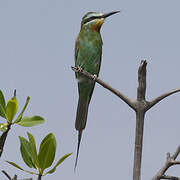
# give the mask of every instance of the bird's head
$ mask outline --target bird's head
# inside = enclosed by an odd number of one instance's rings
[[[94,12],[89,12],[83,16],[81,23],[81,29],[89,29],[97,31],[99,31],[102,25],[103,24],[105,19],[110,16],[114,14],[121,12],[119,11],[113,11],[113,12],[102,14],[104,13]]]

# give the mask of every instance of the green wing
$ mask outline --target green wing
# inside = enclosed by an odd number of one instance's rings
[[[75,42],[74,56],[75,62],[75,66],[78,67],[77,62],[78,55],[79,49],[79,36],[78,36]],[[75,73],[76,79],[77,77],[77,73]]]
[[[87,71],[92,74],[96,74],[98,77],[100,68],[101,63],[102,45],[102,41],[100,35],[96,36],[92,38],[88,39],[88,37],[84,38],[82,36],[80,33],[76,40],[75,45],[75,66],[77,67],[81,67],[86,71]],[[89,101],[90,101],[94,88],[95,83],[91,80],[80,75],[81,74],[76,73],[76,79],[77,77],[80,81],[78,83],[79,94],[85,99],[87,99],[88,97]]]

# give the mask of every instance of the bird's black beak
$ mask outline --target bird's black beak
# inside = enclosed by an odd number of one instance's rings
[[[121,11],[112,11],[114,12],[107,13],[102,15],[101,18],[106,18],[112,15],[120,12]]]

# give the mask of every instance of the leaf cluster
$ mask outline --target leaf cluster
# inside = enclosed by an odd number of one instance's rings
[[[20,144],[20,150],[22,158],[26,165],[30,168],[32,168],[36,170],[36,172],[31,171],[27,170],[24,169],[15,163],[11,161],[6,161],[6,162],[19,169],[28,173],[38,175],[38,177],[41,177],[48,174],[52,174],[61,163],[68,157],[73,153],[66,154],[58,160],[54,166],[49,170],[45,172],[44,171],[51,166],[54,160],[56,152],[56,139],[52,132],[50,133],[41,141],[39,151],[37,151],[36,144],[34,136],[30,133],[28,131],[27,136],[28,134],[28,139],[27,139],[23,137],[19,136]],[[24,116],[24,113],[28,105],[30,100],[30,99],[29,95],[27,98],[24,106],[18,115],[17,116],[18,107],[18,103],[16,95],[16,91],[14,91],[14,96],[6,102],[3,94],[1,90],[0,91],[0,117],[1,117],[7,121],[4,123],[0,123],[0,129],[3,133],[0,138],[0,155],[2,154],[3,148],[8,132],[10,129],[11,125],[15,124],[26,127],[31,127],[39,124],[44,123],[45,119],[40,116],[34,115],[36,116]]]
[[[3,94],[1,90],[0,91],[0,115],[2,118],[6,120],[6,122],[4,123],[0,123],[0,131],[6,132],[5,131],[7,130],[7,126],[10,125],[15,124],[26,127],[31,127],[40,124],[44,123],[45,119],[40,116],[34,115],[36,116],[23,116],[24,113],[30,100],[30,99],[29,95],[26,100],[25,104],[23,108],[15,120],[13,121],[14,118],[17,113],[18,109],[18,103],[16,95],[16,93],[14,93],[14,95],[11,99],[10,98],[6,104],[6,102]]]
[[[40,145],[39,152],[37,153],[36,143],[35,140],[34,136],[30,133],[28,131],[27,136],[28,134],[28,140],[23,137],[20,136],[19,138],[20,142],[20,149],[21,155],[23,160],[29,168],[32,168],[37,170],[37,172],[34,172],[26,170],[20,167],[20,166],[13,162],[9,161],[7,161],[8,163],[21,170],[27,172],[31,174],[40,175],[45,176],[43,175],[51,174],[56,171],[57,166],[58,166],[68,157],[73,153],[70,153],[64,155],[64,156],[60,158],[54,166],[54,167],[44,173],[44,170],[50,167],[52,164],[54,160],[56,152],[56,139],[53,133],[49,133],[42,141]]]

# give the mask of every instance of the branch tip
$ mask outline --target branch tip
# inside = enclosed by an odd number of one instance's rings
[[[141,60],[141,64],[142,66],[146,66],[147,65],[147,61],[145,60]]]
[[[16,88],[14,91],[14,97],[16,97]]]
[[[171,157],[169,152],[167,152],[167,160]]]

